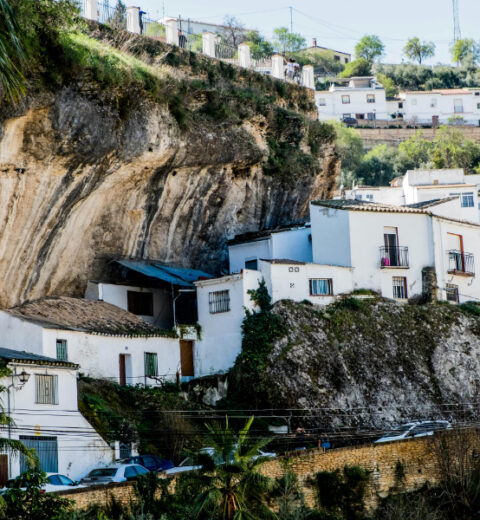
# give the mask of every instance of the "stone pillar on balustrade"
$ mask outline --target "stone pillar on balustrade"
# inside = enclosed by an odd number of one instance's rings
[[[214,58],[216,54],[215,51],[217,36],[215,33],[209,32],[204,32],[202,35],[202,51],[204,55]]]
[[[141,34],[140,21],[139,13],[141,8],[133,6],[126,7],[126,23],[127,31],[136,34]]]
[[[279,79],[285,79],[284,66],[284,59],[282,55],[274,54],[271,59],[272,61],[272,77]]]
[[[238,45],[238,64],[240,67],[249,68],[251,67],[251,59],[250,48],[249,44],[245,43],[242,43]]]
[[[313,65],[305,65],[302,70],[302,82],[303,86],[310,89],[315,90],[314,69]]]
[[[85,10],[84,14],[85,18],[91,20],[98,21],[98,4],[97,0],[85,0]]]
[[[178,23],[177,18],[170,18],[165,20],[166,36],[166,40],[167,44],[179,46]]]

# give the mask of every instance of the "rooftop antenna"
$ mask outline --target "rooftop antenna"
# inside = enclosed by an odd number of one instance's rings
[[[454,29],[454,38],[453,42],[456,43],[461,37],[460,23],[459,16],[459,9],[458,0],[452,0],[453,13]]]

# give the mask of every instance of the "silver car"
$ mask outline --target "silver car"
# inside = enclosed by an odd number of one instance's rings
[[[141,465],[135,464],[115,464],[105,467],[96,468],[90,471],[85,477],[81,479],[80,484],[88,485],[101,484],[107,484],[111,482],[123,482],[129,480],[135,479],[140,476],[147,474],[149,471]]]

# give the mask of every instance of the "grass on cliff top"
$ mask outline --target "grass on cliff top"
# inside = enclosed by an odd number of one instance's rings
[[[137,83],[139,87],[154,95],[159,94],[159,86],[167,80],[173,80],[166,67],[158,66],[153,67],[130,54],[122,52],[82,33],[76,32],[69,32],[63,38],[63,45],[66,56],[72,66],[82,69],[86,69],[93,73],[95,81],[104,87],[122,87]]]

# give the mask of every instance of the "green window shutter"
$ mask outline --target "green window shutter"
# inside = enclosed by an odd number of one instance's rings
[[[35,376],[36,380],[36,403],[41,404],[58,404],[58,376],[46,375],[37,375]]]
[[[145,374],[147,377],[156,376],[158,375],[158,367],[157,354],[155,353],[145,353]]]
[[[67,342],[67,340],[56,339],[56,354],[57,360],[64,361],[68,361]]]

